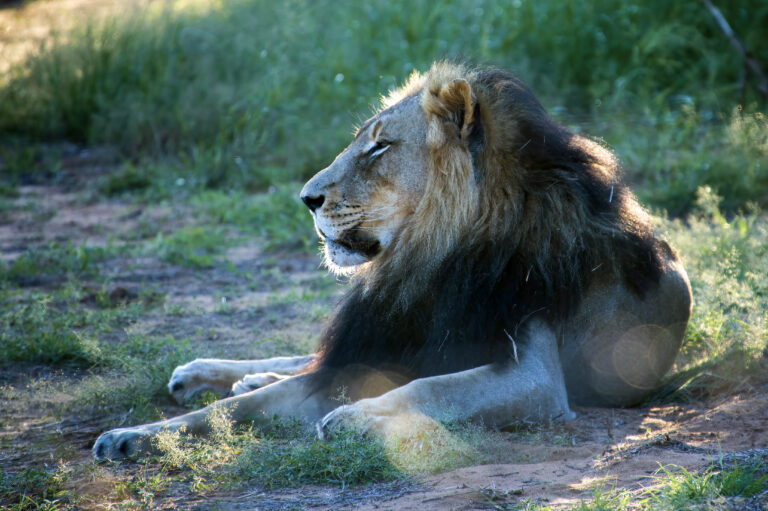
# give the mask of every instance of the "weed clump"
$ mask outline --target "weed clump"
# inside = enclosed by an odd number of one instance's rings
[[[392,480],[403,476],[389,460],[387,451],[381,443],[353,431],[343,431],[330,442],[319,441],[304,425],[297,422],[279,422],[264,432],[245,427],[234,428],[223,408],[213,404],[208,418],[213,433],[206,439],[186,437],[183,431],[161,432],[156,439],[156,447],[161,452],[159,462],[172,468],[190,471],[190,477],[198,481],[198,486],[208,488],[228,488],[256,484],[264,488],[293,487],[308,484],[332,484],[344,487]]]
[[[97,340],[85,333],[79,331],[75,328],[84,321],[83,315],[78,313],[70,314],[63,313],[49,306],[50,300],[46,297],[38,297],[30,303],[18,306],[0,315],[0,363],[31,361],[53,365],[71,365],[90,368],[104,360],[104,354]]]

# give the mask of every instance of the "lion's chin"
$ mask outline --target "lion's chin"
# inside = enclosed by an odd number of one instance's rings
[[[354,273],[359,267],[375,258],[379,251],[378,242],[372,243],[365,250],[361,250],[346,243],[335,240],[326,239],[324,241],[325,262],[329,269],[335,273],[343,275],[348,275]]]

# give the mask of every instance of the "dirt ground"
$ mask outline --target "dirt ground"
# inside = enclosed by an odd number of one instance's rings
[[[248,509],[363,509],[430,510],[510,509],[530,498],[559,508],[590,497],[592,489],[600,485],[639,491],[652,484],[660,465],[700,471],[723,457],[731,460],[768,447],[768,386],[699,402],[630,409],[576,409],[578,417],[570,423],[542,428],[537,435],[506,443],[491,465],[472,466],[445,473],[418,477],[413,480],[344,489],[333,486],[268,491],[252,488],[202,497],[182,488],[155,502],[158,508],[243,510]],[[237,358],[273,356],[310,350],[322,318],[339,295],[338,290],[311,301],[274,300],[292,291],[335,283],[319,266],[318,256],[305,253],[265,253],[258,239],[227,251],[228,268],[193,269],[170,265],[148,255],[110,261],[105,271],[111,272],[108,286],[138,293],[145,286],[165,297],[164,306],[152,310],[128,327],[134,331],[188,337],[196,352]],[[106,200],[89,192],[88,182],[104,172],[97,154],[73,149],[64,177],[55,185],[22,187],[14,207],[0,217],[0,255],[10,261],[27,249],[56,240],[105,246],[111,237],[115,243],[150,225],[164,233],[184,225],[191,213],[173,204],[144,205],[122,200]],[[14,472],[25,466],[53,464],[63,455],[73,463],[89,463],[92,443],[112,417],[53,417],[51,410],[68,399],[62,383],[79,381],[87,370],[54,369],[34,363],[0,367],[0,389],[12,387],[16,392],[0,392],[0,470]],[[95,494],[110,481],[81,479],[76,490]],[[133,474],[139,469],[128,462],[112,472],[116,478]],[[42,278],[29,288],[46,289],[53,285]],[[183,408],[163,405],[166,416],[182,412]],[[190,309],[183,315],[169,313],[174,307]],[[221,309],[223,297],[229,306],[225,314]],[[540,437],[559,441],[535,441]]]
[[[339,489],[313,488],[287,492],[249,492],[212,498],[191,507],[196,510],[215,505],[219,509],[278,509],[289,507],[320,509],[407,510],[421,511],[493,509],[508,509],[526,499],[543,502],[555,508],[572,506],[589,497],[595,487],[630,489],[638,492],[654,484],[654,477],[662,464],[674,472],[680,466],[692,471],[706,468],[721,459],[729,461],[746,457],[757,451],[768,452],[768,397],[765,388],[737,395],[725,396],[713,402],[620,410],[581,408],[576,410],[578,417],[570,423],[552,428],[546,432],[569,435],[570,445],[539,445],[523,442],[506,446],[500,457],[507,457],[511,462],[467,467],[445,473],[418,478],[412,486],[390,485],[348,491],[346,496]]]

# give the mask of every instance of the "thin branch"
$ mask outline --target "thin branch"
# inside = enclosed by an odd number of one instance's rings
[[[734,32],[718,8],[713,4],[711,0],[701,0],[705,5],[715,19],[717,24],[729,40],[731,44],[741,56],[744,60],[746,64],[758,79],[759,83],[755,87],[763,96],[768,97],[768,78],[761,68],[757,61],[752,58]]]

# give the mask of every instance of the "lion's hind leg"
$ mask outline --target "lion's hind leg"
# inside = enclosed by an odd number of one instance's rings
[[[293,357],[276,357],[267,359],[251,361],[244,361],[213,359],[198,359],[176,368],[173,372],[168,385],[169,390],[178,403],[185,403],[205,392],[212,392],[221,397],[225,397],[229,395],[235,390],[234,386],[239,384],[250,375],[256,375],[249,383],[255,384],[257,379],[263,383],[248,390],[252,390],[277,381],[282,378],[272,378],[264,375],[270,373],[284,377],[290,375],[297,374],[305,370],[314,359],[314,355]],[[237,387],[245,389],[247,383]]]

